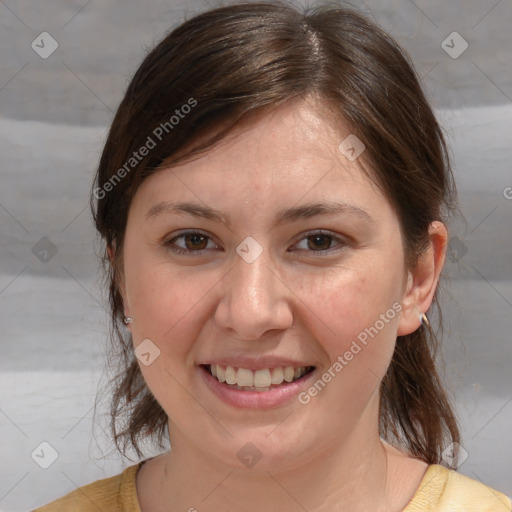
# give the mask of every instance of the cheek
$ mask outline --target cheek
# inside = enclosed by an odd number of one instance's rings
[[[156,261],[143,255],[139,257],[135,256],[126,258],[125,267],[125,279],[131,314],[134,319],[131,329],[135,345],[148,338],[155,342],[162,352],[171,352],[174,356],[186,353],[197,336],[205,319],[205,306],[208,302],[208,294],[219,280],[219,276],[211,272],[199,270],[195,267],[179,270],[170,266],[168,262]]]
[[[351,421],[360,417],[370,400],[378,391],[380,383],[388,368],[393,354],[401,306],[399,300],[400,296],[393,280],[382,273],[354,271],[349,273],[340,273],[322,280],[304,280],[301,287],[310,293],[300,293],[303,301],[301,318],[306,318],[307,324],[304,329],[310,332],[329,360],[312,386],[301,397],[302,403],[306,403],[308,414],[322,418],[327,406],[331,418],[338,418],[339,433],[346,429],[350,430]],[[321,431],[325,425],[319,424],[317,428]],[[328,432],[325,438],[330,440]]]
[[[152,393],[168,414],[183,410],[183,404],[190,404],[190,395],[184,389],[190,389],[191,374],[189,369],[193,364],[194,341],[198,338],[208,316],[206,309],[208,293],[219,280],[213,275],[190,268],[185,271],[178,271],[161,262],[150,262],[140,257],[126,260],[125,274],[130,303],[131,316],[135,319],[130,328],[135,348],[147,338],[158,347],[159,355],[149,366],[138,363],[144,379]],[[196,410],[195,414],[200,415],[202,411]]]
[[[320,277],[309,275],[296,280],[297,294],[301,299],[298,303],[303,312],[300,316],[309,324],[305,327],[318,342],[332,363],[340,356],[346,360],[349,367],[358,368],[359,375],[368,374],[362,371],[363,367],[371,370],[380,377],[386,369],[393,351],[399,319],[400,303],[400,290],[399,269],[390,272],[391,267],[382,262],[375,263],[370,261],[365,265],[357,265],[357,267],[334,270]]]
[[[193,305],[193,301],[197,299],[198,295],[201,291],[195,279],[185,279],[168,271],[163,267],[145,268],[141,265],[132,279],[127,278],[127,282],[131,283],[130,289],[131,307],[138,320],[137,325],[151,326],[154,333],[158,335],[160,327],[170,328],[174,322],[178,322]]]
[[[294,278],[294,288],[303,303],[309,307],[317,316],[320,321],[318,326],[323,326],[328,333],[335,336],[348,333],[355,335],[363,328],[371,325],[395,303],[400,301],[400,281],[388,267],[385,272],[376,266],[369,265],[350,268],[346,268],[340,271],[335,269],[331,272],[320,275],[305,274]]]

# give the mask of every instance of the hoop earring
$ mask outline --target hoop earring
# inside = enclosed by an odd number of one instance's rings
[[[130,317],[124,317],[124,320],[123,320],[125,324],[131,324],[133,321],[134,320]]]
[[[426,323],[425,324],[430,327],[430,323],[425,313],[420,313],[419,316],[420,324]]]

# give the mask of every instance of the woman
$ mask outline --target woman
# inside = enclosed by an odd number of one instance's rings
[[[273,510],[410,512],[423,511],[511,511],[512,504],[505,495],[440,465],[447,451],[456,458],[459,438],[457,423],[434,366],[436,336],[425,313],[437,304],[436,293],[445,258],[448,236],[443,220],[455,210],[456,195],[443,136],[408,60],[390,37],[355,11],[326,5],[303,13],[286,3],[243,3],[206,12],[177,27],[148,55],[134,76],[115,117],[100,162],[93,194],[93,211],[97,229],[105,241],[113,324],[122,367],[114,387],[112,423],[114,439],[122,451],[130,444],[142,459],[141,440],[170,441],[172,449],[127,468],[122,474],[90,484],[38,510],[245,511]]]

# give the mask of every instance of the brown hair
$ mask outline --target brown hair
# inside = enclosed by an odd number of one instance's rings
[[[312,94],[322,99],[364,144],[376,178],[399,215],[407,267],[411,269],[428,244],[428,226],[433,220],[442,220],[456,209],[456,195],[446,145],[440,128],[423,93],[411,62],[392,38],[365,17],[351,9],[326,4],[301,10],[283,1],[240,3],[204,12],[178,26],[149,53],[136,72],[117,111],[101,157],[91,201],[96,228],[106,244],[104,258],[109,284],[112,319],[112,359],[119,362],[119,371],[112,382],[111,427],[116,446],[124,455],[128,444],[142,457],[139,442],[145,438],[162,443],[168,434],[167,415],[146,386],[133,350],[131,337],[123,327],[123,302],[117,283],[122,271],[123,238],[131,199],[143,180],[169,161],[177,162],[205,151],[254,114]],[[451,441],[459,441],[458,424],[437,373],[435,359],[438,341],[435,331],[425,324],[411,334],[398,337],[392,361],[381,385],[380,425],[382,437],[398,441],[416,457],[428,463],[440,463],[443,449]],[[210,134],[205,143],[190,148],[190,143]],[[107,248],[114,250],[113,261],[108,260]],[[437,290],[433,304],[438,307]],[[442,324],[439,310],[439,329]]]

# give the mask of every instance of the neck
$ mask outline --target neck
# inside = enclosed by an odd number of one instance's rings
[[[348,437],[338,440],[338,444],[322,452],[315,453],[306,464],[284,471],[256,471],[257,467],[242,470],[229,467],[195,449],[186,437],[172,429],[172,450],[161,456],[158,487],[153,494],[158,497],[159,510],[167,512],[183,511],[214,512],[237,510],[256,512],[263,510],[275,510],[321,512],[336,510],[340,512],[356,512],[370,510],[377,512],[393,510],[392,481],[393,468],[388,467],[393,461],[388,446],[383,444],[376,429],[356,424]],[[364,425],[378,425],[377,421],[369,421],[366,417]]]

